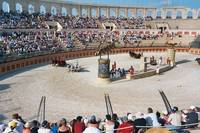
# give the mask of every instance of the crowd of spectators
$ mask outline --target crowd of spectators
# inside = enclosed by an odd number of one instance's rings
[[[141,17],[133,18],[116,17],[112,17],[108,18],[104,17],[100,17],[100,22],[104,23],[106,22],[110,22],[115,24],[118,28],[123,29],[145,29],[147,28],[145,22],[146,19]]]
[[[134,18],[114,17],[107,18],[102,16],[100,17],[94,17],[80,16],[82,17],[76,16],[72,16],[66,15],[68,16],[56,15],[52,15],[49,13],[43,14],[37,13],[29,14],[28,12],[24,11],[21,13],[16,12],[12,11],[8,13],[1,11],[0,12],[0,29],[48,29],[49,27],[47,23],[48,21],[57,22],[65,29],[81,29],[92,28],[94,29],[101,28],[101,24],[107,22],[113,23],[118,27],[116,28],[125,29],[146,29],[145,20],[147,19],[140,17]]]
[[[0,54],[1,56],[5,54],[14,54],[19,55],[27,53],[37,52],[46,51],[54,51],[58,50],[61,46],[54,32],[14,32],[10,33],[2,33],[2,35],[0,37]]]
[[[178,107],[174,107],[168,114],[166,111],[160,112],[154,112],[152,108],[148,108],[146,113],[137,112],[136,114],[127,113],[127,116],[120,117],[116,114],[111,115],[107,114],[104,119],[98,118],[94,115],[87,117],[78,116],[74,119],[68,122],[64,117],[58,122],[53,123],[49,121],[45,120],[41,123],[35,120],[25,122],[18,114],[12,114],[12,120],[9,121],[8,124],[0,123],[0,132],[3,133],[99,133],[103,132],[108,133],[138,133],[143,130],[154,127],[160,127],[164,126],[169,129],[176,131],[178,133],[189,133],[183,130],[185,128],[194,128],[198,127],[199,123],[200,109],[191,105],[190,109],[178,110]],[[183,128],[183,124],[185,127]]]
[[[0,56],[2,56],[8,54],[12,54],[19,55],[29,53],[37,52],[50,51],[50,52],[62,50],[66,48],[73,48],[75,47],[83,49],[92,48],[97,48],[100,43],[115,43],[119,44],[119,46],[123,47],[125,43],[126,44],[130,45],[137,44],[139,41],[144,40],[155,40],[162,36],[157,34],[143,33],[135,34],[137,33],[130,33],[130,31],[122,32],[124,33],[119,33],[118,31],[100,30],[83,30],[77,31],[79,30],[71,31],[60,31],[48,30],[46,31],[33,31],[25,32],[27,31],[14,32],[16,31],[10,32],[4,32],[0,34]]]

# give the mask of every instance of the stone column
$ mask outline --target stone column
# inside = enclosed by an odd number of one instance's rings
[[[16,11],[16,2],[15,1],[13,2],[8,2],[9,4],[10,11]]]
[[[161,17],[162,19],[166,19],[166,10],[165,9],[161,9]]]
[[[155,19],[156,19],[157,15],[157,13],[156,9],[152,9],[152,18]]]
[[[33,2],[34,9],[34,13],[35,11],[36,13],[40,12],[40,8],[41,4],[39,0],[36,0],[36,2]]]
[[[56,9],[56,13],[61,15],[62,13],[62,4],[57,4],[55,5]]]
[[[125,8],[125,17],[128,18],[128,8]]]
[[[176,19],[177,14],[177,10],[175,9],[173,9],[172,12],[172,19]]]
[[[193,9],[192,12],[192,16],[193,14],[192,18],[194,19],[198,19],[198,13],[197,9]]]
[[[2,6],[3,2],[3,0],[0,0],[0,10],[3,10]]]
[[[87,14],[88,12],[88,17],[92,17],[92,15],[91,11],[92,13],[91,8],[89,5],[88,9]]]
[[[69,16],[72,16],[72,9],[71,5],[66,5],[67,13]]]
[[[110,13],[109,9],[111,8],[105,8],[106,10],[106,17],[109,18],[110,17]]]
[[[136,17],[137,15],[136,16],[137,12],[136,8],[132,8],[134,9],[131,9],[132,15],[132,17]]]
[[[96,7],[96,17],[99,17],[100,15],[100,8],[98,7]]]
[[[147,15],[147,9],[145,9],[147,8],[143,9],[143,16],[141,17],[145,18]]]
[[[116,17],[119,17],[119,8],[116,8],[115,11]]]
[[[182,12],[182,19],[187,19],[187,11],[185,10],[180,11]]]
[[[46,3],[45,9],[46,11],[46,13],[51,13],[51,7],[52,7],[50,3]]]
[[[81,6],[76,6],[77,9],[77,13],[79,17],[83,15],[82,14]]]

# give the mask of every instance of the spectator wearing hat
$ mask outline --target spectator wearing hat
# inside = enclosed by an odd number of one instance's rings
[[[82,116],[78,116],[76,119],[76,121],[74,125],[74,133],[82,133],[84,131],[85,127],[85,125],[83,121],[82,120]]]
[[[93,116],[95,115],[91,116],[88,122],[88,126],[87,127],[84,131],[83,133],[101,133],[99,129],[98,128],[98,123],[95,116]]]
[[[133,125],[128,122],[128,117],[126,116],[125,115],[122,119],[122,125],[121,123],[117,130],[117,133],[131,133],[135,130],[134,129]]]
[[[48,120],[47,122],[46,120],[42,122],[42,126],[43,127],[39,128],[38,133],[52,133],[51,129],[50,131],[50,126]]]
[[[62,118],[60,121],[59,128],[58,129],[58,133],[70,133],[70,129],[67,125],[67,122],[65,118]]]
[[[8,125],[8,126],[3,133],[20,133],[22,132],[18,132],[17,128],[16,130],[17,124],[17,122],[13,120],[9,122]]]
[[[22,132],[23,133],[30,133],[30,123],[29,122],[25,122],[27,123],[25,124],[23,129]]]
[[[14,120],[17,124],[16,129],[19,133],[23,133],[22,132],[25,122],[21,117],[21,115],[20,117],[18,113],[16,113],[12,115],[13,122]]]

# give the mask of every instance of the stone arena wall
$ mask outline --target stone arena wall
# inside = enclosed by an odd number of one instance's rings
[[[48,55],[44,55],[30,58],[17,60],[11,61],[4,63],[0,64],[0,74],[15,70],[21,68],[25,68],[23,67],[34,65],[36,64],[49,63],[52,61],[50,60],[54,58],[58,58],[65,57],[68,61],[68,59],[72,59],[86,57],[90,57],[95,56],[95,50],[84,50],[82,51],[77,51],[61,53],[52,54]],[[123,48],[113,49],[111,52],[111,54],[113,54],[128,53],[129,51],[140,52],[165,52],[166,50],[166,48],[158,47],[156,48]],[[200,56],[200,49],[179,48],[178,48],[176,48],[176,51],[179,52],[188,52],[192,54],[199,54]]]

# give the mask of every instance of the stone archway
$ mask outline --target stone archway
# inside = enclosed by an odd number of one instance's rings
[[[3,12],[10,12],[10,6],[8,2],[4,1],[2,4],[2,8]]]
[[[143,13],[142,8],[141,10],[137,10],[136,13],[136,17],[143,17],[144,14]]]
[[[187,13],[187,17],[188,19],[192,19],[193,18],[193,14],[191,10],[190,9]]]
[[[111,18],[112,17],[116,17],[116,15],[115,8],[111,8],[109,9],[110,13]]]
[[[77,16],[78,14],[77,8],[72,8],[72,16]]]
[[[22,10],[22,5],[20,3],[16,3],[16,9],[17,13],[22,13],[23,9]]]
[[[51,8],[51,15],[57,15],[57,8],[53,6]]]
[[[152,10],[147,10],[146,17],[152,17]]]
[[[97,17],[97,12],[96,8],[92,8],[91,11],[92,18],[93,17]]]
[[[67,16],[67,9],[64,7],[62,7],[61,10],[61,15],[63,16]]]
[[[160,20],[161,16],[161,10],[158,10],[156,13],[156,18],[159,18]]]
[[[172,17],[172,11],[167,11],[166,16],[167,19],[171,19]]]
[[[104,8],[100,8],[100,16],[102,16],[106,17],[106,9]]]
[[[176,18],[178,19],[182,19],[182,12],[181,11],[177,11],[176,14]]]
[[[46,7],[43,5],[41,5],[40,8],[40,14],[46,14]]]
[[[120,17],[124,18],[125,16],[125,10],[123,9],[119,9],[119,17]]]
[[[85,17],[88,15],[88,10],[86,8],[82,8],[81,13],[82,16]]]
[[[132,18],[133,17],[132,10],[130,9],[128,9],[128,18]]]
[[[34,6],[31,4],[29,4],[28,7],[28,13],[31,14],[35,12]]]
[[[200,11],[198,11],[198,18],[200,18]]]

